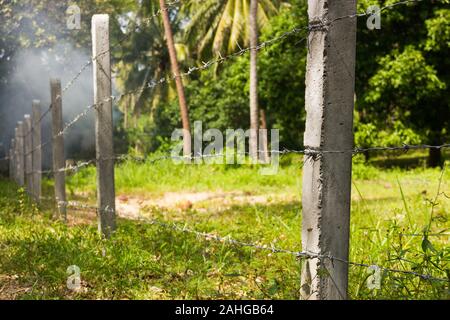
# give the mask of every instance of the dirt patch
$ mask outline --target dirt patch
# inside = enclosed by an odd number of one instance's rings
[[[124,218],[135,219],[140,218],[140,213],[143,208],[152,208],[160,210],[172,210],[187,211],[193,209],[200,210],[204,210],[205,207],[210,208],[220,208],[220,210],[224,210],[234,205],[244,205],[267,204],[280,201],[291,200],[279,195],[254,195],[244,192],[202,192],[194,193],[186,192],[182,193],[178,192],[167,192],[162,197],[150,199],[145,199],[141,197],[137,197],[122,195],[116,198],[116,209],[119,216]]]
[[[32,287],[21,285],[18,280],[19,277],[16,275],[0,275],[0,300],[14,300],[26,293],[32,291]]]
[[[200,212],[206,211],[210,208],[214,208],[218,211],[226,210],[235,205],[268,205],[273,203],[296,200],[292,197],[277,194],[255,195],[248,192],[168,192],[159,197],[151,197],[120,195],[116,198],[116,209],[118,217],[126,219],[136,220],[140,218],[143,209],[163,211],[165,210],[170,211],[177,210],[175,211],[186,212],[192,210],[196,210]],[[82,225],[91,225],[97,223],[97,215],[95,210],[91,209],[87,210],[81,209],[69,209],[68,222],[69,226]]]

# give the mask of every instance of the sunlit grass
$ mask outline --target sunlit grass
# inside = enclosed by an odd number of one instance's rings
[[[12,185],[1,181],[0,196],[0,274],[18,275],[17,285],[27,288],[18,298],[172,299],[250,298],[299,299],[301,261],[292,256],[237,247],[199,238],[193,235],[140,222],[120,220],[118,231],[109,242],[98,237],[95,224],[70,227],[48,219],[50,208],[40,210],[31,204],[23,194],[18,197]],[[169,161],[156,164],[128,162],[118,165],[116,172],[117,193],[146,199],[159,197],[166,192],[220,192],[226,195],[233,191],[249,195],[269,195],[265,203],[225,203],[209,200],[197,204],[188,210],[148,208],[144,209],[143,215],[163,221],[174,222],[202,231],[231,237],[243,241],[269,245],[292,250],[301,250],[301,159],[297,157],[284,158],[278,175],[266,177],[257,174],[257,169],[248,166],[238,167],[212,166],[174,166]],[[352,196],[351,237],[350,260],[390,268],[427,274],[441,278],[449,278],[450,249],[448,245],[450,202],[450,168],[441,176],[441,170],[420,167],[407,170],[397,168],[383,169],[361,164],[357,159],[355,163]],[[383,273],[381,290],[369,290],[366,284],[367,268],[351,266],[349,276],[349,296],[354,299],[450,299],[448,283],[429,281],[416,276],[398,273]],[[89,167],[68,179],[76,199],[95,200],[95,169]],[[69,265],[77,265],[81,268],[84,291],[76,294],[66,289],[66,270]],[[47,183],[46,192],[52,191]]]

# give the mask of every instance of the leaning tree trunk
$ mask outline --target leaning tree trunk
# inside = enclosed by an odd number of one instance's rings
[[[180,74],[178,62],[177,58],[172,30],[170,23],[169,14],[164,0],[160,0],[161,13],[163,20],[166,39],[170,57],[172,70],[173,74],[174,74],[179,102],[181,116],[183,129],[183,152],[184,156],[191,156],[191,143],[190,126],[188,108],[185,96],[184,88]]]
[[[258,52],[257,48],[258,42],[258,24],[257,20],[258,16],[257,14],[258,10],[258,0],[250,0],[250,14],[249,18],[250,28],[250,45],[251,49],[250,54],[250,130],[249,150],[251,159],[255,164],[258,160],[258,136],[259,122],[258,99],[258,79],[257,68]]]

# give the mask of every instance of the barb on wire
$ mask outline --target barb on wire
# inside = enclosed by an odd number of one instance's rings
[[[75,201],[71,201],[63,202],[65,201],[61,201],[57,203],[61,206],[65,206],[69,209],[76,210],[93,211],[97,212],[97,207],[93,205],[90,205],[82,203]]]
[[[76,165],[74,165],[66,166],[65,168],[61,168],[57,170],[43,170],[33,171],[29,173],[49,174],[53,174],[57,172],[62,172],[66,173],[70,172],[72,173],[76,173],[81,169],[89,166],[93,164],[96,164],[96,160],[94,158],[93,160],[89,160],[81,162]]]
[[[24,155],[28,155],[41,148],[49,144],[55,139],[58,137],[62,136],[73,126],[81,119],[86,116],[87,116],[90,111],[97,106],[96,104],[92,104],[92,105],[86,107],[82,112],[75,116],[72,120],[65,124],[65,125],[61,131],[54,135],[52,137],[50,140],[40,144],[27,153]]]

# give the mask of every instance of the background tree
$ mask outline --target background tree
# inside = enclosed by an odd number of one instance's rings
[[[378,31],[369,31],[364,24],[360,24],[358,37],[357,86],[357,109],[361,116],[360,120],[362,124],[374,123],[377,128],[396,130],[394,125],[399,122],[419,133],[424,143],[440,145],[449,138],[450,103],[448,99],[450,79],[448,71],[449,62],[445,52],[448,51],[450,40],[450,19],[449,10],[445,8],[448,0],[412,3],[399,10],[385,11],[382,15],[382,28]],[[436,166],[442,163],[441,150],[431,149],[429,155],[429,165]],[[394,1],[379,1],[380,6],[389,4]],[[362,1],[359,6],[364,7],[369,1]],[[383,32],[383,30],[396,30],[396,32]]]
[[[251,48],[250,53],[250,123],[249,153],[254,162],[257,162],[259,157],[258,146],[259,113],[258,100],[258,73],[257,69],[258,53],[257,47],[258,45],[258,26],[257,22],[258,16],[258,0],[251,0],[250,3],[249,24],[250,32],[250,46]]]
[[[164,0],[160,0],[161,13],[164,24],[165,35],[169,52],[173,74],[174,74],[178,97],[181,116],[183,128],[183,153],[185,157],[191,155],[191,143],[190,128],[188,108],[185,95],[184,88],[182,81],[181,75],[176,54],[174,39],[172,29],[170,22],[169,14],[169,10],[167,10]]]

